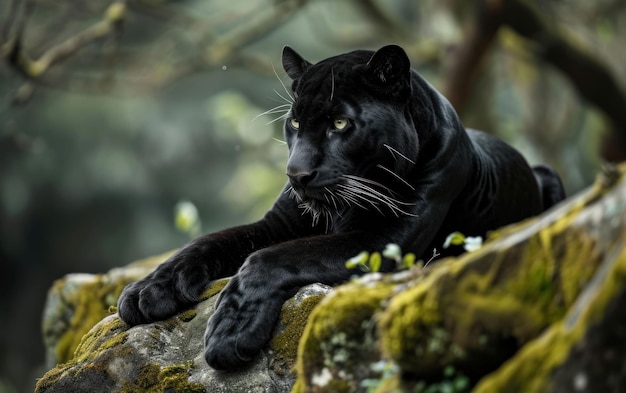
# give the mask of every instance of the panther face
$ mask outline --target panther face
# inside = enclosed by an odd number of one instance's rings
[[[407,214],[403,208],[402,194],[414,189],[406,178],[417,160],[418,142],[403,96],[410,94],[408,59],[391,56],[387,53],[357,51],[328,59],[313,65],[286,47],[283,53],[283,66],[293,81],[292,90],[293,103],[285,123],[284,131],[289,150],[287,173],[291,185],[290,192],[304,210],[312,214],[314,226],[322,216],[329,230],[334,216],[352,208],[375,211],[381,214]]]

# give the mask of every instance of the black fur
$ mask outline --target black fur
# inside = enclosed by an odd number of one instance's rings
[[[489,230],[536,215],[564,198],[561,182],[554,171],[544,166],[532,170],[518,152],[500,140],[478,131],[465,130],[451,104],[411,68],[405,52],[399,46],[389,45],[376,52],[356,51],[327,59],[313,65],[286,46],[283,52],[283,66],[293,81],[292,90],[295,101],[285,125],[285,134],[289,149],[287,172],[289,182],[273,206],[261,221],[197,238],[145,278],[124,289],[117,308],[122,319],[132,325],[165,319],[193,305],[212,279],[234,275],[220,296],[215,313],[209,321],[205,337],[205,359],[215,369],[235,369],[249,362],[268,342],[283,303],[304,285],[319,282],[331,285],[345,281],[355,272],[345,269],[346,260],[364,250],[382,250],[387,243],[396,243],[406,252],[413,252],[428,259],[435,247],[440,248],[446,236],[453,231],[483,237]]]

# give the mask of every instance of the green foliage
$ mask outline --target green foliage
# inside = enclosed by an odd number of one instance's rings
[[[366,251],[362,251],[362,252],[351,258],[345,263],[346,268],[351,269],[359,268],[363,271],[370,271],[369,264],[370,253]]]
[[[349,269],[354,269],[358,268],[364,272],[379,272],[382,265],[382,257],[395,261],[396,265],[396,270],[406,270],[415,266],[424,267],[440,255],[435,248],[433,254],[429,260],[425,262],[421,259],[416,261],[416,256],[412,253],[403,254],[400,246],[393,243],[389,243],[382,252],[371,252],[364,251],[346,261],[345,266]],[[473,251],[481,247],[483,241],[482,237],[476,237],[466,236],[459,232],[452,232],[446,239],[443,248],[447,248],[452,245],[463,246],[466,251]]]
[[[397,270],[404,270],[409,269],[416,264],[416,256],[412,253],[408,253],[403,256],[400,248],[397,244],[391,243],[386,246],[382,253],[377,251],[371,253],[364,251],[346,261],[345,266],[349,269],[354,269],[358,268],[364,272],[379,272],[382,266],[383,257],[395,261]]]
[[[444,249],[450,247],[451,245],[455,245],[459,246],[463,245],[464,249],[469,252],[476,250],[482,246],[483,240],[480,236],[475,237],[467,236],[459,232],[454,232],[447,236],[443,246]]]

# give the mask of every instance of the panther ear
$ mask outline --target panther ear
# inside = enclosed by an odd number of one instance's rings
[[[308,67],[312,65],[289,46],[284,46],[282,53],[282,64],[284,69],[290,78],[293,80],[299,79]]]
[[[403,83],[404,81],[408,81],[410,73],[410,61],[405,51],[399,45],[387,45],[375,52],[368,62],[366,67],[376,79],[378,83],[382,83],[391,87],[399,83]]]

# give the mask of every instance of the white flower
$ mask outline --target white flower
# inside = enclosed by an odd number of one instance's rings
[[[464,245],[464,249],[469,252],[474,251],[478,249],[482,246],[483,241],[482,237],[478,236],[474,237],[469,236],[465,238]]]
[[[382,253],[382,255],[386,258],[397,260],[398,259],[402,256],[401,253],[401,249],[399,245],[392,243],[388,243],[390,244],[387,244],[385,249]]]

